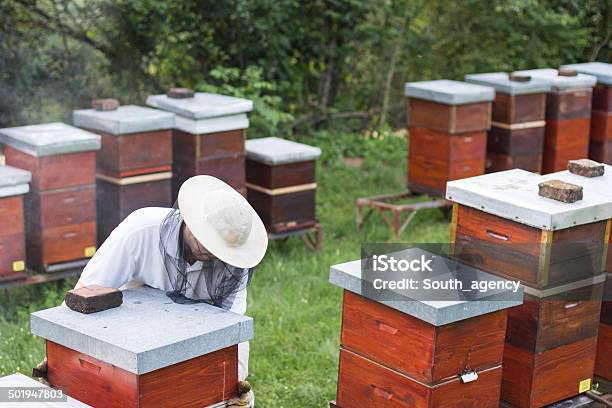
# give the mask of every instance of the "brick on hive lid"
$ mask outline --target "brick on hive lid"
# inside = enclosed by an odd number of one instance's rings
[[[566,67],[560,67],[558,71],[558,76],[574,77],[578,75],[578,72],[574,69]]]
[[[68,291],[65,296],[66,305],[71,309],[78,312],[87,314],[101,311],[117,307],[121,305],[123,301],[122,292],[116,289],[95,285],[91,285]]]
[[[531,80],[531,76],[529,75],[514,73],[515,72],[511,73],[508,73],[508,79],[513,82],[528,82]]]
[[[104,98],[102,99],[94,99],[92,102],[92,108],[98,111],[112,111],[117,109],[120,105],[119,101],[117,99],[111,98]]]
[[[603,164],[589,159],[580,159],[576,160],[570,160],[568,163],[568,170],[572,173],[580,176],[587,177],[596,177],[603,176],[605,171]]]
[[[567,203],[573,203],[583,199],[583,188],[580,186],[560,180],[548,180],[538,184],[540,196]]]
[[[192,89],[186,88],[170,88],[167,92],[167,96],[174,99],[182,99],[193,98],[195,94],[195,93]]]

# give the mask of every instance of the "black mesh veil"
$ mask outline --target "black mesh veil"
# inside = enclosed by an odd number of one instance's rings
[[[223,262],[217,259],[208,261],[201,261],[202,266],[199,271],[187,270],[191,266],[185,259],[184,253],[183,231],[184,223],[176,204],[173,208],[161,222],[159,247],[163,257],[164,267],[173,290],[165,293],[176,303],[197,303],[206,302],[225,309],[230,309],[234,301],[235,294],[249,285],[254,269],[238,268]],[[199,285],[204,284],[209,300],[194,299],[188,298],[188,293],[195,293],[194,282]]]

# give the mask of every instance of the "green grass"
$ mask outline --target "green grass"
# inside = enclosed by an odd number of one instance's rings
[[[249,293],[247,313],[255,319],[255,339],[251,342],[250,377],[259,407],[325,407],[328,401],[335,398],[336,389],[342,290],[328,283],[329,265],[359,258],[361,242],[394,242],[393,236],[376,213],[369,219],[361,233],[355,228],[355,201],[358,197],[400,191],[405,187],[406,161],[406,140],[389,134],[374,138],[351,134],[320,133],[299,140],[322,147],[323,153],[318,169],[317,213],[324,228],[324,248],[318,253],[312,252],[298,239],[271,242],[266,258],[257,269]],[[43,342],[28,333],[28,312],[60,303],[63,291],[74,282],[67,282],[63,287],[52,284],[10,291],[10,299],[3,300],[3,315],[0,319],[0,376],[17,371],[27,373],[44,355]],[[419,213],[401,238],[401,242],[444,242],[449,235],[449,224],[440,211],[433,209]],[[347,166],[341,157],[364,157],[362,168]]]

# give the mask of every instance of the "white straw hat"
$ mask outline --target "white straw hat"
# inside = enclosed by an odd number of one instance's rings
[[[268,243],[268,238],[266,230],[260,218],[244,197],[226,183],[215,177],[206,175],[201,175],[190,178],[183,183],[178,193],[178,206],[184,221],[195,237],[204,247],[208,251],[217,258],[233,266],[243,268],[250,268],[259,264],[265,254]]]

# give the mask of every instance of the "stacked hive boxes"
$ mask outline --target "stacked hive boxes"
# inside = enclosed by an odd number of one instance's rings
[[[612,381],[612,234],[608,233],[609,237],[608,248],[608,252],[606,258],[606,283],[604,291],[600,322],[596,363],[595,366],[595,374]],[[604,165],[604,175],[595,177],[585,177],[565,171],[551,174],[550,178],[558,179],[583,186],[585,195],[600,194],[606,197],[612,202],[612,166]]]
[[[414,82],[405,84],[405,94],[409,99],[408,117],[410,138],[408,165],[408,183],[411,190],[436,196],[443,196],[447,181],[484,174],[486,155],[486,132],[490,127],[491,103],[495,95],[494,88],[446,80]]]
[[[448,183],[447,199],[454,202],[451,239],[458,259],[499,276],[522,281],[526,295],[523,306],[509,310],[502,385],[502,399],[518,407],[540,407],[572,396],[589,389],[594,367],[600,309],[604,278],[602,270],[612,214],[612,202],[601,195],[587,192],[582,200],[572,203],[563,203],[538,195],[538,185],[547,178],[517,169]]]
[[[25,204],[26,218],[26,257],[28,265],[37,270],[51,272],[75,264],[68,261],[78,261],[83,264],[96,252],[96,212],[95,151],[100,149],[100,136],[62,123],[46,124],[0,129],[0,142],[5,144],[6,164],[27,170],[32,173],[31,193],[26,196]]]
[[[518,168],[535,172],[541,172],[544,141],[546,102],[546,94],[550,89],[550,84],[545,81],[524,76],[503,73],[467,74],[465,78],[467,82],[490,86],[496,89],[492,112],[492,126],[488,134],[487,149],[487,161],[486,172],[493,172]]]
[[[207,93],[194,93],[178,98],[165,95],[148,96],[147,104],[176,114],[173,135],[173,200],[177,197],[180,186],[187,179],[195,175],[206,174],[220,178],[244,195],[246,194],[245,179],[245,144],[246,130],[250,124],[246,114],[253,109],[253,103],[249,100]]]
[[[220,403],[236,396],[238,377],[238,344],[251,339],[253,335],[253,322],[251,318],[220,309],[204,303],[185,305],[172,303],[162,291],[146,288],[123,291],[123,305],[88,316],[71,310],[64,305],[34,313],[31,317],[31,333],[45,338],[48,362],[48,379],[52,386],[63,390],[71,397],[93,406],[116,407],[203,407]]]
[[[373,294],[375,290],[368,290],[374,280],[362,274],[362,260],[331,266],[330,282],[344,289],[339,372],[336,405],[341,408],[365,408],[374,406],[416,408],[462,408],[472,406],[497,407],[499,402],[503,352],[507,318],[506,309],[521,304],[523,294],[520,290],[515,293],[505,289],[465,301],[461,291],[456,292],[457,297],[443,301],[433,293],[424,295],[425,299],[415,300],[409,292],[396,291],[387,301]],[[419,249],[410,249],[401,254],[395,254],[397,259],[408,260],[419,259],[423,256],[433,260],[430,272],[412,276],[421,285],[427,277],[444,282],[470,277],[471,281],[461,281],[468,289],[474,281],[502,281],[486,273]]]
[[[593,63],[574,64],[563,66],[568,69],[573,69],[581,73],[591,75],[597,77],[597,84],[593,90],[591,125],[590,148],[590,155],[591,159],[601,162],[612,164],[612,64],[608,64],[599,62],[591,62]]]
[[[102,147],[97,156],[97,177],[98,243],[103,242],[117,225],[134,210],[149,206],[168,207],[172,205],[171,196],[172,161],[172,127],[174,123],[174,115],[166,112],[144,107],[130,105],[107,111],[91,109],[74,111],[74,125],[100,134]]]
[[[7,166],[0,166],[0,223],[1,227],[0,232],[0,281],[20,279],[25,277],[25,234],[23,197],[29,190],[29,183],[31,179],[31,172]]]
[[[588,156],[591,109],[592,88],[597,80],[589,75],[578,74],[574,71],[549,69],[536,69],[534,70],[520,71],[515,74],[529,76],[549,82],[551,87],[546,99],[546,120],[544,154],[542,169],[543,174],[558,171],[565,169],[569,160],[581,159]]]
[[[315,176],[316,160],[321,154],[320,148],[274,137],[257,139],[246,141],[246,176],[247,196],[248,200],[261,217],[268,231],[274,233],[280,233],[313,227],[317,222],[315,208],[316,180]]]

